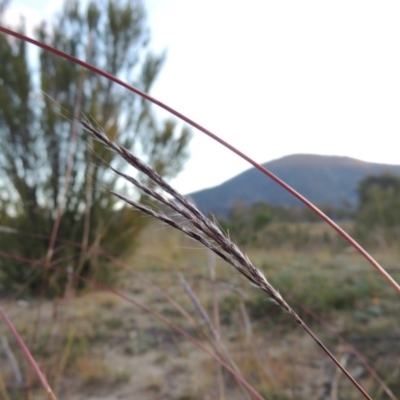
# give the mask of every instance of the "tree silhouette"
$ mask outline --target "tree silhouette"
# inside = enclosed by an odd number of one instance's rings
[[[388,245],[393,245],[398,241],[400,232],[400,177],[388,174],[377,176],[369,176],[363,179],[359,184],[358,189],[359,205],[355,215],[355,226],[358,236],[366,240],[372,240],[377,243]]]
[[[98,260],[86,251],[92,245],[120,253],[130,247],[143,222],[135,213],[120,206],[117,201],[106,189],[126,190],[108,170],[107,164],[117,166],[117,159],[114,154],[105,150],[80,128],[79,118],[87,118],[102,127],[106,134],[136,152],[165,177],[173,177],[181,170],[186,159],[190,132],[185,128],[178,130],[174,120],[169,120],[159,123],[148,103],[97,75],[44,51],[40,51],[37,72],[27,54],[26,43],[1,35],[0,40],[0,165],[1,177],[0,210],[1,224],[15,227],[26,232],[33,231],[53,239],[25,240],[0,233],[1,248],[27,257],[44,259],[47,264],[57,260],[63,265],[83,274],[105,273]],[[164,56],[155,56],[147,50],[149,38],[143,2],[110,0],[106,2],[92,2],[84,7],[77,1],[66,2],[62,11],[52,23],[43,23],[37,30],[37,36],[40,40],[97,66],[147,92],[150,90],[163,64]],[[36,290],[49,280],[50,273],[19,263],[11,264],[0,260],[1,278],[8,283],[25,285],[28,278],[30,289]],[[80,243],[83,249],[55,243],[56,236]],[[65,280],[53,279],[57,291]]]

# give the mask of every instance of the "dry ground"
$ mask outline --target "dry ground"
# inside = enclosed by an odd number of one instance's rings
[[[143,234],[140,247],[128,262],[131,269],[122,270],[117,290],[156,311],[183,329],[210,349],[218,343],[229,363],[242,373],[246,380],[267,399],[360,399],[359,395],[319,349],[288,316],[262,297],[230,267],[217,260],[215,292],[210,278],[209,253],[175,232],[152,224]],[[152,316],[113,294],[105,291],[93,290],[72,299],[53,302],[34,299],[2,299],[2,304],[40,363],[59,398],[76,400],[147,399],[246,399],[250,397],[228,372],[221,370],[213,358]],[[376,399],[388,398],[367,369],[369,364],[388,383],[395,395],[400,398],[400,300],[372,269],[357,256],[346,252],[334,253],[327,247],[311,253],[307,252],[249,250],[250,256],[293,306]],[[5,326],[0,325],[3,346],[0,350],[0,399],[45,399],[43,392],[27,366]],[[221,342],[216,342],[206,323],[182,286],[179,273],[184,277],[216,328],[216,308],[219,316]],[[397,254],[385,254],[381,260],[400,279]],[[7,345],[17,359],[17,365],[22,374],[22,383],[16,383],[16,373],[5,350]],[[166,299],[162,291],[168,293],[195,321],[183,317],[170,301]],[[350,346],[355,346],[366,358],[368,365],[361,363]],[[218,296],[218,309],[213,304],[213,292]],[[320,327],[316,319],[320,319],[331,328]]]

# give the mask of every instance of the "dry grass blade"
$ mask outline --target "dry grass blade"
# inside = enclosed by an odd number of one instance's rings
[[[76,274],[76,273],[50,265],[44,263],[39,261],[27,259],[19,256],[6,253],[0,250],[0,256],[28,263],[38,267],[48,269],[73,278],[90,284],[94,287],[111,293],[128,302],[134,305],[139,309],[147,313],[179,334],[210,356],[220,365],[228,371],[251,395],[255,399],[260,400],[264,400],[262,396],[247,382],[243,376],[239,374],[218,355],[213,352],[210,348],[192,336],[183,329],[176,325],[164,316],[151,309],[146,305],[139,302],[126,294],[99,282]],[[19,339],[22,340],[11,323],[6,315],[0,306],[0,317],[3,317],[3,312],[8,326],[13,328]],[[30,354],[26,346],[19,343],[21,348],[26,350]],[[57,400],[50,388],[48,387],[52,394],[51,400]],[[34,359],[31,360],[37,365]],[[41,374],[41,375],[45,381],[44,375]],[[48,391],[49,396],[50,396],[50,392]]]
[[[212,324],[210,319],[205,311],[198,298],[194,294],[189,284],[181,273],[179,276],[181,284],[185,291],[188,295],[198,313],[199,314],[211,333],[212,333],[214,337],[218,338],[218,334],[216,330]]]
[[[0,305],[0,316],[3,320],[9,329],[16,340],[19,346],[23,352],[25,357],[29,362],[34,370],[46,392],[49,399],[52,400],[57,400],[55,395],[47,381],[46,377],[44,375],[30,352],[19,334],[5,312]]]
[[[215,341],[215,345],[217,354],[233,368],[236,372],[240,374],[241,372],[239,368],[230,356],[228,351],[221,339],[220,332],[213,324],[198,298],[192,290],[189,283],[186,280],[182,274],[179,274],[180,281],[182,286],[189,297],[197,312],[200,316],[203,321],[206,325],[213,336]],[[222,372],[220,366],[218,366],[218,371],[219,391],[221,399],[225,398],[224,393],[224,389]],[[247,395],[245,389],[242,394]]]
[[[96,129],[87,122],[82,121],[83,127],[107,147],[116,152],[129,164],[145,175],[160,188],[173,197],[174,201],[168,199],[153,189],[145,186],[133,178],[121,173],[119,175],[141,189],[154,199],[168,206],[193,225],[190,228],[174,220],[162,212],[158,212],[149,207],[117,193],[114,193],[117,197],[141,211],[183,232],[190,237],[207,247],[231,265],[240,273],[250,280],[252,284],[260,289],[273,301],[293,318],[311,337],[342,371],[366,399],[372,399],[326,347],[288,304],[274,287],[268,281],[261,271],[257,269],[241,251],[219,228],[215,223],[206,217],[192,204],[173,188],[156,172],[122,146],[111,140],[100,130]]]
[[[10,364],[11,368],[13,372],[14,378],[16,385],[21,385],[23,384],[23,380],[21,371],[19,367],[18,362],[8,342],[7,338],[3,336],[2,338],[1,336],[1,342],[3,350]]]

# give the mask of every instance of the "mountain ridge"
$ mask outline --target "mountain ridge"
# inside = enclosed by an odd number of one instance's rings
[[[330,204],[337,208],[343,208],[344,203],[354,207],[357,203],[357,186],[360,180],[369,175],[379,175],[385,173],[400,175],[400,165],[396,165],[377,163],[372,163],[344,156],[330,156],[310,154],[292,154],[261,164],[315,204]],[[189,195],[203,212],[210,212],[216,215],[226,217],[236,202],[241,201],[251,204],[261,201],[276,205],[281,205],[303,207],[302,203],[287,192],[276,183],[253,167],[217,186],[194,192]]]

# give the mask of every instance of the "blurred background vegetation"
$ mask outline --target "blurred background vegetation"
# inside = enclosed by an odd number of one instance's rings
[[[227,218],[217,220],[220,224],[230,235],[236,241],[243,246],[264,248],[268,249],[284,247],[290,247],[296,250],[313,248],[323,245],[331,245],[338,250],[344,248],[349,245],[339,236],[324,227],[325,223],[308,208],[291,207],[282,205],[276,205],[260,202],[250,205],[244,202],[237,202],[230,212]],[[342,225],[364,245],[370,248],[395,248],[400,238],[400,177],[389,174],[384,174],[373,176],[368,176],[360,181],[357,188],[358,202],[356,207],[344,207],[339,209],[329,204],[316,205],[328,216]]]
[[[53,263],[81,274],[110,282],[115,278],[114,274],[90,252],[90,248],[100,248],[119,255],[131,249],[146,220],[121,205],[108,191],[114,189],[137,196],[136,192],[123,186],[109,171],[109,164],[119,168],[116,155],[105,150],[79,127],[79,118],[86,118],[103,129],[107,135],[135,152],[167,179],[180,172],[188,155],[187,148],[191,133],[185,128],[179,128],[174,120],[158,121],[148,102],[109,81],[40,49],[37,61],[28,55],[28,44],[2,34],[0,38],[0,153],[0,225],[25,232],[39,234],[41,238],[20,237],[0,232],[1,250],[30,259],[40,260],[49,265]],[[143,1],[111,1],[81,3],[77,1],[65,2],[64,8],[53,21],[43,22],[35,33],[36,38],[44,42],[96,66],[148,93],[163,65],[164,55],[151,54],[148,49],[149,37]],[[32,292],[63,293],[66,278],[42,268],[35,268],[23,262],[0,259],[1,290],[13,291],[18,287]],[[24,33],[23,22],[18,29]],[[3,14],[6,6],[5,2],[1,8]],[[76,243],[71,245],[58,239]]]

